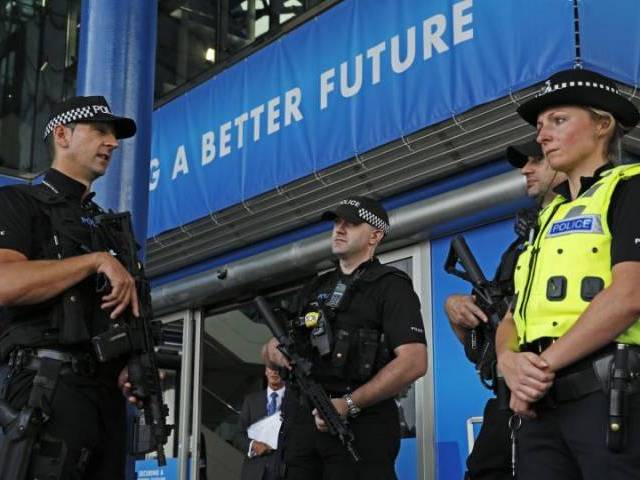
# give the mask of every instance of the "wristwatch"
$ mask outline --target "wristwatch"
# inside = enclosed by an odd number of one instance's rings
[[[355,417],[361,412],[361,408],[355,404],[355,403],[352,398],[351,393],[348,393],[343,396],[343,398],[346,402],[347,406],[347,415],[350,417]]]

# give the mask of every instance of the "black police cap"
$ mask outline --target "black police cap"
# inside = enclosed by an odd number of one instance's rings
[[[534,139],[521,144],[509,146],[506,151],[506,157],[511,165],[516,168],[522,168],[528,161],[529,157],[542,157],[543,153],[540,144]]]
[[[531,125],[536,126],[538,114],[551,107],[567,105],[572,105],[596,108],[611,113],[626,131],[636,126],[640,120],[640,115],[635,105],[620,93],[616,84],[612,79],[592,71],[583,69],[572,69],[558,72],[551,76],[545,83],[540,91],[535,97],[521,105],[517,110],[518,114]]]
[[[341,201],[336,207],[322,213],[322,220],[333,220],[338,217],[357,224],[365,222],[377,229],[382,230],[385,235],[389,234],[390,227],[388,214],[382,205],[376,200],[370,197],[362,196],[353,196]]]
[[[48,121],[45,128],[43,138],[46,139],[53,130],[55,126],[78,122],[99,122],[112,124],[114,128],[116,138],[120,139],[132,137],[136,132],[137,128],[134,120],[130,118],[113,115],[110,107],[106,100],[103,96],[80,96],[70,98],[57,104],[53,107]]]

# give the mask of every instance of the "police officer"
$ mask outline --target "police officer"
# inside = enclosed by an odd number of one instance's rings
[[[483,423],[471,453],[467,460],[467,471],[466,478],[474,480],[505,479],[512,478],[511,454],[508,423],[512,412],[505,408],[500,410],[497,398],[487,400],[483,415]],[[526,180],[526,192],[529,197],[536,200],[538,205],[544,207],[557,195],[551,189],[565,179],[564,175],[553,170],[544,158],[539,144],[534,139],[525,143],[508,147],[506,152],[507,158],[512,166],[519,169]],[[494,280],[507,300],[513,296],[513,275],[516,261],[525,241],[529,238],[535,226],[538,206],[518,212],[515,228],[517,237],[502,255]],[[445,308],[451,326],[456,335],[464,345],[468,340],[470,330],[488,322],[488,317],[477,304],[473,295],[453,294],[446,299]]]
[[[324,213],[323,218],[334,220],[331,242],[333,254],[338,258],[338,268],[320,276],[301,292],[299,314],[304,317],[307,313],[320,310],[329,320],[334,339],[327,348],[314,348],[310,329],[294,328],[294,340],[306,350],[314,365],[313,376],[326,390],[339,414],[347,418],[355,435],[355,447],[362,459],[356,464],[338,438],[328,434],[324,420],[304,402],[293,414],[293,424],[287,427],[285,448],[286,478],[295,480],[332,479],[395,479],[394,464],[400,446],[400,426],[395,396],[414,381],[425,374],[427,366],[427,352],[419,301],[406,274],[392,267],[382,265],[374,255],[376,248],[389,231],[388,215],[380,203],[369,197],[354,196],[342,201],[337,207]],[[276,347],[277,341],[273,339],[266,345],[265,356],[269,362],[287,366]],[[292,418],[285,411],[285,425]]]
[[[619,159],[620,137],[637,124],[640,117],[634,105],[620,94],[616,85],[611,79],[587,70],[573,69],[553,74],[535,97],[519,107],[518,113],[538,130],[537,138],[550,165],[555,169],[566,173],[568,180],[556,188],[558,195],[539,215],[539,233],[519,258],[514,278],[517,301],[512,315],[507,315],[499,327],[497,338],[498,365],[511,391],[511,408],[524,419],[516,436],[518,479],[636,479],[640,470],[640,398],[637,394],[637,346],[640,342],[640,297],[636,294],[640,279],[640,226],[637,214],[640,198],[640,169],[638,165],[613,166],[612,160]],[[626,436],[626,443],[621,449],[610,442],[620,431]],[[625,416],[624,421],[611,422],[610,414]]]
[[[0,358],[11,370],[2,385],[0,402],[20,413],[34,409],[42,415],[31,417],[42,422],[32,449],[23,450],[24,443],[0,441],[0,471],[5,472],[22,462],[29,467],[27,478],[102,479],[122,478],[125,458],[125,404],[118,383],[127,393],[130,388],[122,360],[99,364],[90,345],[91,337],[102,332],[128,308],[138,317],[139,305],[133,278],[110,253],[97,249],[94,240],[95,216],[102,211],[92,200],[91,183],[105,173],[119,139],[134,136],[137,127],[132,119],[114,116],[103,96],[71,98],[55,106],[44,131],[44,138],[53,157],[52,165],[39,185],[3,187],[0,191],[0,287],[0,304],[3,308],[3,321],[0,327]],[[8,438],[17,433],[14,422],[3,426]],[[99,274],[112,288],[97,292],[106,282],[97,282]]]

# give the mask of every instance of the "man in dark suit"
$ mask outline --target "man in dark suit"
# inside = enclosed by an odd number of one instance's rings
[[[243,464],[241,478],[243,480],[275,480],[280,478],[281,452],[275,450],[267,444],[257,440],[249,438],[247,431],[251,425],[265,417],[280,411],[285,393],[285,383],[276,370],[268,366],[264,368],[267,381],[267,388],[248,395],[244,400],[240,417],[242,444],[246,457]]]

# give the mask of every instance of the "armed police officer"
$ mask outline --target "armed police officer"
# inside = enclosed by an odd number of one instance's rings
[[[134,279],[118,260],[95,243],[96,216],[102,211],[92,200],[91,183],[106,172],[119,139],[134,136],[137,127],[132,119],[115,116],[102,96],[72,98],[55,106],[44,131],[44,139],[53,158],[52,165],[39,185],[3,187],[0,191],[0,303],[3,308],[0,342],[1,361],[9,364],[9,373],[1,388],[0,415],[6,436],[0,442],[0,472],[13,478],[94,479],[122,478],[125,458],[125,404],[118,383],[123,387],[127,380],[123,360],[98,363],[90,341],[93,336],[103,332],[129,308],[134,317],[140,314]]]
[[[526,193],[532,199],[536,200],[537,206],[519,211],[516,217],[515,230],[517,237],[509,246],[502,256],[493,281],[497,291],[509,304],[513,296],[513,276],[517,259],[525,243],[535,232],[538,209],[547,205],[556,195],[552,189],[567,177],[552,169],[544,157],[540,146],[534,139],[522,144],[510,146],[506,152],[507,159],[512,166],[519,169],[526,181]],[[500,408],[497,398],[492,398],[487,401],[484,409],[482,426],[467,461],[467,478],[471,480],[507,480],[513,478],[508,423],[512,413],[508,408]],[[483,328],[484,335],[495,336],[495,331],[489,328],[487,315],[477,303],[474,295],[454,294],[446,299],[445,309],[452,328],[458,338],[465,346],[465,350],[476,365],[482,364],[487,371],[480,372],[484,383],[494,389],[496,385],[495,370],[495,352],[484,352],[484,355],[491,356],[492,360],[488,362],[469,351],[475,348],[481,352],[484,346],[470,346],[470,336],[473,329]],[[495,338],[488,339],[493,347]]]
[[[394,464],[400,446],[400,424],[394,396],[427,372],[427,352],[419,301],[408,276],[398,269],[380,264],[374,254],[383,237],[389,233],[389,217],[380,203],[371,198],[358,196],[346,199],[333,209],[323,214],[323,218],[334,221],[331,241],[333,254],[339,259],[337,269],[318,277],[301,292],[299,301],[298,318],[317,320],[318,316],[326,321],[322,332],[314,328],[295,327],[291,333],[313,361],[313,376],[326,390],[339,414],[347,419],[355,435],[355,448],[362,459],[354,461],[337,437],[328,434],[325,420],[306,403],[302,402],[296,412],[285,412],[285,460],[288,479],[301,480],[326,479],[395,479]],[[265,354],[269,362],[287,366],[286,362],[276,347],[278,342],[273,338],[266,347]],[[331,340],[322,333],[331,330]]]
[[[551,167],[566,173],[568,180],[556,188],[557,197],[539,213],[539,232],[520,256],[514,279],[517,300],[512,315],[508,314],[499,326],[497,337],[498,366],[511,390],[511,408],[523,418],[516,437],[518,479],[636,479],[640,470],[640,358],[637,351],[640,340],[640,295],[640,224],[637,213],[640,202],[640,167],[636,165],[614,166],[619,157],[621,137],[638,123],[640,117],[635,106],[619,92],[615,81],[589,70],[576,69],[558,72],[550,77],[536,96],[519,107],[517,112],[538,130],[537,138]]]

